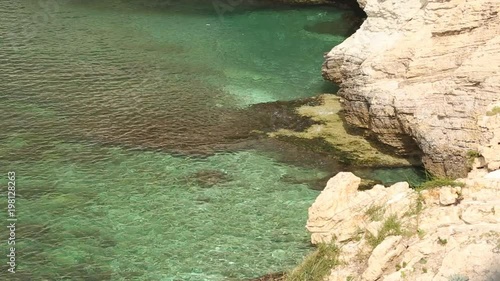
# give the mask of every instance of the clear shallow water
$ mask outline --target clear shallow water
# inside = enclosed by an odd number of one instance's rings
[[[149,8],[140,1],[11,1],[0,6],[0,111],[0,173],[16,170],[19,218],[17,232],[18,273],[7,276],[5,263],[1,263],[0,280],[239,280],[293,267],[308,251],[308,236],[304,228],[308,208],[319,192],[310,189],[308,182],[328,176],[332,171],[320,165],[298,165],[308,160],[280,161],[277,156],[298,153],[285,147],[270,149],[251,149],[257,141],[249,131],[263,126],[247,106],[261,102],[296,99],[334,90],[319,76],[322,54],[345,39],[339,35],[313,33],[304,30],[304,26],[324,21],[341,20],[342,12],[329,8],[241,10],[224,14],[223,21],[213,10],[212,5],[198,6],[179,5]],[[6,176],[2,176],[1,184],[6,187]],[[3,227],[0,236],[8,237]]]

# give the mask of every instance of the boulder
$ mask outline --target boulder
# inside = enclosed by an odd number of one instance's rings
[[[402,253],[406,246],[399,244],[403,238],[400,236],[389,236],[380,244],[374,249],[368,261],[368,268],[364,272],[362,276],[362,281],[374,281],[378,279],[382,274],[387,267],[389,262]]]
[[[365,229],[372,219],[367,212],[371,208],[380,209],[381,213],[381,219],[385,219],[391,216],[395,215],[399,217],[407,213],[412,207],[417,196],[416,192],[410,188],[408,183],[405,182],[397,183],[387,188],[381,185],[376,185],[373,189],[362,191],[357,190],[361,181],[360,178],[351,173],[341,172],[329,180],[326,187],[317,198],[313,204],[309,209],[309,215],[306,227],[311,234],[311,242],[314,244],[335,240],[341,242],[353,239],[359,232],[360,228]],[[377,229],[374,228],[371,230],[376,233]]]
[[[353,174],[346,172],[341,172],[329,180],[325,189],[323,190],[309,209],[309,216],[306,227],[312,233],[311,240],[313,244],[324,242],[329,242],[334,238],[341,240],[349,239],[349,232],[356,230],[356,221],[352,220],[356,213],[353,213],[350,205],[360,183],[361,179]]]

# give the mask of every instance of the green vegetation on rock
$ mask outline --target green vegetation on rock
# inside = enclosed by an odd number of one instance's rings
[[[467,156],[469,159],[473,159],[481,156],[480,152],[476,150],[471,150],[467,151]]]
[[[495,106],[492,110],[487,112],[486,115],[489,116],[493,116],[499,114],[500,114],[500,107],[496,106]]]
[[[377,236],[372,235],[371,233],[367,233],[367,240],[370,245],[373,249],[377,247],[381,242],[385,240],[386,237],[393,235],[399,235],[403,234],[402,223],[397,216],[398,215],[390,215],[384,222]]]
[[[379,205],[371,205],[365,212],[365,214],[369,217],[371,221],[380,221],[383,219],[384,211],[383,207]]]
[[[479,151],[475,150],[468,150],[466,155],[467,157],[467,164],[471,170],[474,163],[475,159],[481,157],[481,153]]]
[[[340,251],[336,245],[332,243],[328,244],[319,244],[317,249],[312,253],[305,258],[303,262],[286,276],[286,281],[322,281],[330,272],[332,268],[333,268],[340,263],[338,259]]]
[[[451,276],[450,276],[448,280],[451,281],[469,281],[469,278],[467,276],[460,274],[455,274]]]
[[[417,190],[422,190],[429,189],[446,186],[457,186],[464,187],[465,184],[449,178],[440,178],[436,177],[429,180],[416,187]]]

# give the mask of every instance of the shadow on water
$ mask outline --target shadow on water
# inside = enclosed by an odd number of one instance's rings
[[[206,14],[210,15],[218,12],[244,13],[257,10],[272,10],[277,11],[296,8],[319,7],[335,7],[336,9],[353,10],[360,15],[360,9],[356,1],[325,1],[319,4],[313,4],[305,2],[281,0],[112,0],[105,4],[98,0],[72,0],[72,4],[77,5],[89,5],[93,7],[103,7],[121,6],[124,4],[135,9],[143,9],[156,10],[160,11],[165,10],[188,14]]]

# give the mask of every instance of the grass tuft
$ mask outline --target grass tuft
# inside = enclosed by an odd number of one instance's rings
[[[402,225],[401,221],[398,219],[397,215],[392,215],[386,219],[383,224],[377,236],[376,237],[374,236],[370,233],[367,234],[367,241],[369,244],[373,249],[381,243],[387,237],[393,235],[399,235],[403,234]]]
[[[286,276],[285,281],[322,281],[329,275],[332,268],[339,264],[339,260],[338,259],[340,251],[336,245],[332,243],[328,244],[319,244],[317,249],[312,253],[306,257],[302,263],[290,273]]]
[[[471,159],[477,158],[481,156],[480,152],[476,150],[468,150],[467,152],[467,156],[470,160]]]
[[[466,155],[467,157],[467,162],[469,169],[472,169],[473,164],[476,158],[482,157],[479,151],[475,150],[468,150]]]
[[[372,205],[365,211],[365,215],[367,215],[371,221],[380,221],[383,219],[384,211],[384,210],[383,206],[377,205]]]
[[[448,243],[447,239],[446,239],[439,237],[438,238],[438,244],[442,245],[440,246],[444,246]]]
[[[450,276],[448,280],[451,281],[469,281],[469,278],[467,276],[460,274],[455,274],[451,276]]]
[[[458,182],[452,179],[446,178],[432,178],[431,180],[427,181],[416,187],[417,190],[422,190],[435,188],[445,186],[457,186],[464,187],[465,185],[464,183]]]

